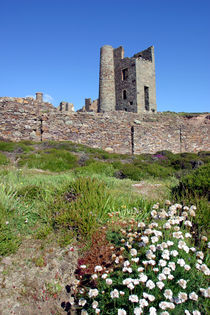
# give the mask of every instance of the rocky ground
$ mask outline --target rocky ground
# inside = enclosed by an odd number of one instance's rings
[[[36,315],[34,314],[52,315],[67,314],[62,308],[61,303],[69,300],[70,295],[67,291],[65,286],[73,284],[74,280],[74,272],[77,263],[78,253],[74,247],[69,246],[63,249],[60,248],[55,245],[43,246],[42,241],[27,239],[21,245],[17,253],[7,257],[2,258],[0,262],[0,315],[7,315],[11,314],[20,315]]]

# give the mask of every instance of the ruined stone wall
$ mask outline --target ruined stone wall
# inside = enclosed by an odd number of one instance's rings
[[[0,138],[16,141],[25,140],[43,141],[50,140],[66,140],[112,151],[122,153],[133,153],[137,154],[144,153],[154,153],[161,150],[169,150],[175,153],[182,152],[197,152],[203,150],[210,150],[208,135],[210,130],[210,115],[204,114],[190,119],[174,114],[166,114],[146,115],[121,111],[116,111],[102,114],[92,112],[88,113],[84,112],[73,113],[67,115],[59,111],[50,104],[46,103],[39,103],[33,99],[4,98],[0,98]]]

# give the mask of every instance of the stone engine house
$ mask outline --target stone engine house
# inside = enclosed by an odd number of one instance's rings
[[[147,49],[136,54],[132,58],[124,57],[124,48],[121,46],[115,49],[112,46],[106,45],[101,48],[100,55],[100,65],[99,88],[98,112],[104,112],[120,110],[137,113],[157,113],[156,96],[155,70],[154,47],[152,46]]]

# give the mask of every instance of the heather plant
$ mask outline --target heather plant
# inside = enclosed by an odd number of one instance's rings
[[[112,215],[107,234],[109,238],[110,246],[106,245],[106,255],[105,264],[96,258],[79,261],[77,272],[77,281],[74,285],[74,291],[70,301],[72,308],[76,308],[78,313],[85,314],[117,314],[121,315],[130,314],[160,314],[164,315],[171,314],[207,314],[209,310],[208,298],[210,297],[210,288],[208,288],[208,277],[210,273],[208,266],[208,251],[209,244],[205,235],[197,235],[193,229],[194,220],[197,210],[195,206],[188,207],[177,204],[171,205],[168,200],[164,210],[157,203],[153,206],[150,219],[142,220],[131,219],[126,221],[119,218],[120,212]],[[198,236],[201,242],[195,246]],[[61,306],[65,308],[66,302],[63,302]]]

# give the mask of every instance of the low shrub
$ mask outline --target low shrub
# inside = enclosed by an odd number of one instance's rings
[[[17,151],[20,152],[28,152],[34,149],[31,146],[31,142],[25,142],[27,141],[19,142],[10,142],[0,141],[0,151],[11,152]]]
[[[146,173],[137,166],[134,166],[136,165],[126,163],[121,166],[120,171],[125,178],[128,178],[135,181],[139,181],[145,178],[146,177]]]
[[[210,163],[207,164],[195,170],[191,173],[187,175],[182,178],[181,179],[178,185],[172,189],[172,193],[177,199],[181,197],[182,198],[199,197],[207,197],[209,201],[210,199]]]

